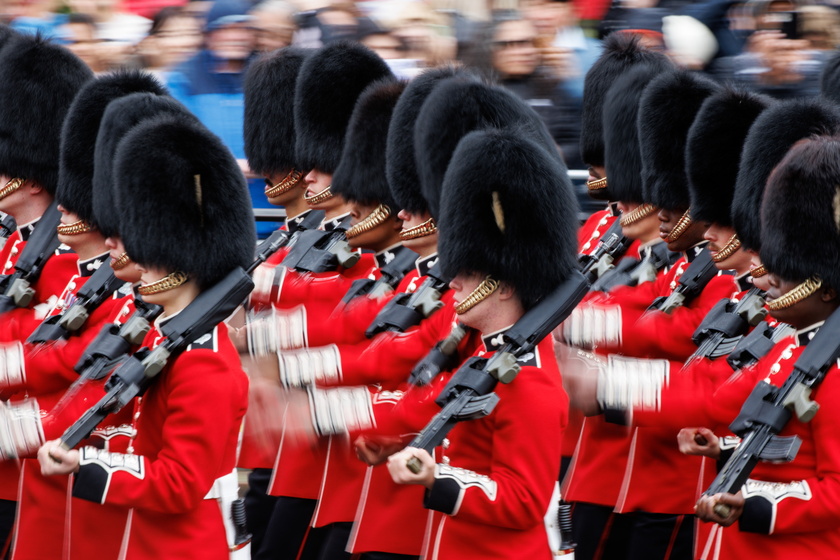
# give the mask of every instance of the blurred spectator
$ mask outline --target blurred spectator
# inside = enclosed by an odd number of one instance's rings
[[[48,37],[54,36],[58,27],[67,21],[67,15],[57,13],[61,0],[4,0],[2,10],[4,19],[9,22],[10,27],[18,32],[33,34],[39,33]]]
[[[96,36],[96,26],[92,17],[88,14],[70,13],[65,24],[58,26],[56,34],[62,44],[75,54],[96,73],[103,72],[106,67],[100,55],[101,50],[99,47],[101,42]]]
[[[154,16],[149,34],[137,44],[131,66],[146,69],[163,77],[165,73],[195,54],[201,45],[202,40],[199,23],[193,16],[184,12],[182,8],[174,6],[170,6],[162,9]]]
[[[295,11],[291,5],[283,0],[265,0],[252,8],[253,24],[257,37],[257,50],[263,52],[270,52],[290,45],[296,28],[294,17]]]
[[[543,58],[551,57],[556,59],[556,65],[562,69],[562,85],[575,99],[581,99],[583,92],[583,83],[585,74],[600,54],[600,42],[586,36],[579,24],[573,3],[569,0],[527,0],[523,4],[525,14],[536,26],[539,36],[539,43],[543,48]]]
[[[819,12],[804,16],[798,3],[788,0],[763,0],[750,2],[749,6],[756,31],[748,38],[743,54],[718,60],[714,68],[715,74],[724,79],[731,80],[749,88],[779,98],[788,98],[815,95],[819,93],[819,76],[830,53],[825,47],[831,40],[819,33],[811,33],[811,39],[803,38],[803,26],[808,20],[809,30],[814,29],[814,18],[820,19],[824,17]],[[822,27],[829,35],[836,33],[837,19],[829,17]]]
[[[473,44],[474,48],[465,61],[527,102],[540,116],[558,145],[568,166],[573,169],[583,167],[579,154],[580,113],[578,104],[560,87],[565,70],[563,58],[555,58],[553,48],[545,58],[537,45],[537,30],[531,22],[514,12],[509,12],[502,15],[480,35]]]
[[[121,0],[66,0],[66,4],[71,13],[87,14],[92,17],[96,25],[96,36],[100,43],[98,47],[100,59],[105,68],[114,68],[124,64],[134,49],[135,45],[147,35],[152,23],[149,19],[127,12],[124,8]]]
[[[400,40],[405,46],[405,59],[417,60],[420,67],[434,67],[452,61],[456,57],[457,42],[450,27],[450,21],[443,15],[434,11],[422,2],[402,1],[394,4],[395,11],[387,22],[392,31],[392,35]]]
[[[218,135],[238,160],[243,171],[249,178],[249,184],[254,204],[261,207],[269,207],[264,194],[264,181],[251,176],[245,157],[243,135],[244,97],[242,83],[247,65],[255,50],[256,36],[248,10],[250,6],[245,0],[216,0],[207,13],[203,36],[203,45],[197,54],[183,62],[166,75],[166,83],[172,95],[180,101],[202,121],[211,131]],[[263,234],[275,229],[277,225],[263,224],[258,231]]]
[[[360,14],[354,3],[343,2],[335,2],[321,8],[300,13],[298,24],[300,28],[293,41],[296,46],[316,48],[341,40],[350,40],[357,41],[378,27],[367,17]]]

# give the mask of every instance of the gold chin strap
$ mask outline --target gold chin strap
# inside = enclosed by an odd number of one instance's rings
[[[605,189],[607,186],[607,179],[608,178],[604,177],[596,180],[591,180],[587,181],[587,187],[589,191],[593,191]]]
[[[56,229],[59,235],[71,236],[91,232],[95,230],[93,226],[83,220],[79,220],[71,224],[59,224]]]
[[[719,263],[729,258],[741,247],[741,243],[737,236],[738,235],[733,235],[729,240],[725,246],[712,257],[713,262]]]
[[[180,271],[176,271],[154,282],[140,286],[137,290],[139,294],[144,296],[162,293],[178,287],[185,283],[188,279],[188,275]]]
[[[822,285],[822,280],[815,276],[813,276],[778,298],[767,302],[767,308],[771,311],[786,309],[798,303],[814,294]]]
[[[499,286],[499,282],[487,276],[465,299],[455,307],[456,314],[460,315],[470,310],[497,290]]]
[[[653,205],[648,203],[644,203],[628,213],[624,214],[620,217],[620,225],[623,227],[627,227],[636,223],[647,217],[657,211],[659,209]]]
[[[429,218],[428,220],[418,225],[408,229],[401,230],[399,236],[402,241],[405,241],[432,235],[438,230],[433,218]]]
[[[304,199],[308,205],[313,206],[321,203],[326,201],[330,199],[334,196],[331,190],[331,184],[328,187],[319,193],[308,197],[304,193]]]
[[[388,219],[391,214],[391,210],[387,205],[381,204],[376,208],[370,214],[361,221],[347,230],[345,235],[347,239],[354,238],[375,228],[382,224]]]
[[[112,259],[111,266],[112,270],[117,271],[124,269],[131,261],[129,256],[127,252],[123,252],[117,259]]]
[[[692,220],[690,216],[690,210],[687,210],[681,217],[669,234],[664,240],[669,243],[673,242],[680,238],[690,226],[692,224]]]
[[[751,270],[750,273],[753,278],[759,278],[766,275],[767,271],[763,263],[757,267]]]
[[[5,198],[13,192],[19,189],[24,183],[24,179],[18,178],[11,178],[0,190],[0,199]]]
[[[280,181],[272,186],[267,186],[264,191],[267,198],[273,198],[285,193],[298,186],[304,175],[303,172],[293,169]]]

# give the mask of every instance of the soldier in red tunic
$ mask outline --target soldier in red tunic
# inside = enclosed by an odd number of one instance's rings
[[[168,363],[157,380],[136,404],[134,418],[136,436],[127,453],[109,453],[90,447],[69,451],[62,450],[55,441],[47,442],[38,453],[44,474],[75,473],[74,496],[96,502],[121,506],[129,511],[123,539],[125,558],[197,557],[220,560],[229,558],[234,535],[219,504],[235,498],[238,486],[234,469],[241,422],[247,406],[247,379],[223,324],[218,326]],[[123,242],[142,275],[140,293],[148,303],[160,304],[164,310],[161,322],[182,310],[201,292],[214,284],[236,266],[247,267],[255,242],[253,218],[246,183],[232,155],[213,134],[189,117],[163,116],[143,121],[121,140],[116,152],[115,189],[123,220]],[[154,328],[143,342],[153,348],[160,340],[160,332]]]

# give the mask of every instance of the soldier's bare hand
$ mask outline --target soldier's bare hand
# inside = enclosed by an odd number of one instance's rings
[[[37,456],[41,469],[42,475],[46,476],[59,475],[66,475],[79,471],[80,455],[78,450],[67,450],[61,447],[61,440],[52,440],[43,444],[39,450]]]
[[[402,439],[397,437],[382,437],[360,436],[354,443],[356,454],[359,459],[369,465],[377,465],[382,463],[391,455],[401,450],[404,446]]]
[[[422,449],[408,447],[396,453],[389,457],[387,465],[390,474],[395,483],[400,484],[420,484],[430,489],[434,482],[435,461],[428,452]],[[409,466],[410,460],[412,464],[418,465],[415,472]]]
[[[731,525],[737,521],[743,513],[744,503],[744,499],[740,492],[737,494],[722,493],[711,496],[702,495],[697,502],[695,508],[697,517],[704,521],[716,523],[722,526],[727,527]]]
[[[690,427],[681,429],[677,437],[679,448],[681,453],[689,455],[693,455],[704,456],[716,459],[720,458],[720,452],[719,439],[710,429],[703,427]]]

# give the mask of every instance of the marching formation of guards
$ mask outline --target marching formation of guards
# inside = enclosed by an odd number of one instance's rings
[[[337,43],[315,51],[286,47],[252,63],[245,82],[245,146],[250,169],[266,178],[265,197],[286,210],[287,224],[258,246],[246,180],[231,152],[149,74],[124,70],[96,77],[63,46],[0,28],[0,207],[8,233],[0,254],[0,539],[9,558],[20,559],[474,559],[554,558],[653,560],[840,557],[840,437],[832,416],[840,413],[840,314],[840,108],[823,99],[780,101],[715,83],[679,68],[629,34],[613,33],[585,80],[581,150],[591,172],[587,190],[607,206],[578,228],[575,195],[562,156],[534,110],[514,95],[456,66],[433,69],[403,83],[375,53],[355,43]],[[247,494],[239,497],[240,475],[248,472]]]

